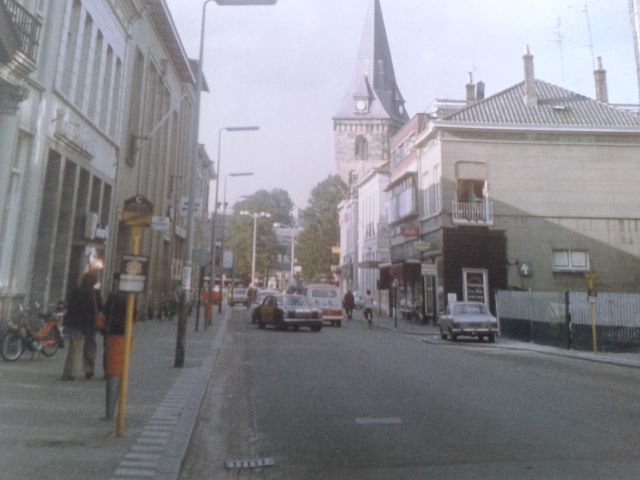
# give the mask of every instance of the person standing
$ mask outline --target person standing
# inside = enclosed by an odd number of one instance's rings
[[[99,292],[95,288],[98,278],[97,271],[88,271],[83,276],[79,287],[72,290],[67,303],[67,310],[64,321],[65,328],[69,335],[70,342],[64,366],[62,380],[75,380],[77,358],[82,355],[83,369],[85,373],[85,378],[90,379],[94,375],[96,351],[96,339],[95,318],[97,313],[102,311],[102,301]]]
[[[210,284],[208,280],[204,280],[200,296],[200,300],[204,307],[204,316],[205,326],[212,326],[213,306],[213,293],[210,289]]]
[[[355,308],[355,301],[353,293],[349,289],[344,296],[343,299],[343,306],[345,310],[347,317],[348,320],[351,320],[352,318],[353,309]]]

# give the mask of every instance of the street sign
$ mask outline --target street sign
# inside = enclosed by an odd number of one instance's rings
[[[128,227],[151,227],[153,210],[153,204],[142,195],[137,195],[126,200],[125,201],[121,219]]]
[[[521,262],[519,265],[519,273],[521,277],[531,277],[532,275],[532,270],[531,265],[527,262]]]
[[[189,205],[188,196],[182,196],[180,204],[180,216],[188,216]],[[199,216],[202,212],[202,203],[201,199],[194,199],[194,214]]]
[[[171,221],[169,217],[157,216],[152,216],[151,228],[156,231],[168,231],[171,225]]]
[[[136,293],[144,292],[145,290],[146,279],[148,271],[149,258],[150,257],[126,254],[122,256],[120,272],[119,290],[123,292]]]

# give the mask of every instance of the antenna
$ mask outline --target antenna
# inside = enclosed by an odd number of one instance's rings
[[[561,18],[557,17],[555,26],[554,31],[556,39],[554,41],[558,46],[560,58],[561,76],[562,83],[564,84],[565,79],[564,72],[564,63],[563,46],[563,42],[564,36],[562,33],[562,25]]]
[[[585,15],[587,26],[588,38],[589,42],[588,47],[590,48],[592,61],[592,70],[596,71],[595,70],[596,65],[595,60],[594,47],[592,38],[592,34],[590,22],[590,18],[588,8],[588,4],[586,1],[582,11]]]

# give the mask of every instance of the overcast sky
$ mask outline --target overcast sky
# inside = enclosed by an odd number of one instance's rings
[[[223,126],[260,125],[259,132],[223,133],[221,163],[220,202],[222,198],[225,173],[252,171],[253,177],[228,178],[227,201],[231,203],[260,189],[284,188],[299,207],[306,207],[312,187],[336,171],[332,119],[348,89],[353,73],[365,19],[372,0],[279,0],[276,6],[221,7],[212,2],[207,7],[204,59],[204,73],[211,91],[202,96],[200,138],[212,159],[217,157],[218,130]],[[463,99],[469,72],[474,71],[474,80],[486,82],[486,97],[523,81],[522,55],[527,44],[535,58],[535,77],[594,98],[592,57],[585,4],[589,15],[593,52],[604,59],[611,103],[638,103],[638,93],[628,0],[451,0],[380,0],[397,80],[410,117],[424,110],[434,98]],[[188,56],[197,59],[203,0],[166,0]]]

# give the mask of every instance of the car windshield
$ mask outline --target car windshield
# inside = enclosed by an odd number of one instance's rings
[[[488,313],[486,306],[482,304],[457,304],[453,306],[453,315],[465,315],[484,314]]]
[[[308,306],[308,303],[305,297],[301,296],[284,296],[286,297],[282,297],[284,306],[289,307],[303,307]]]

